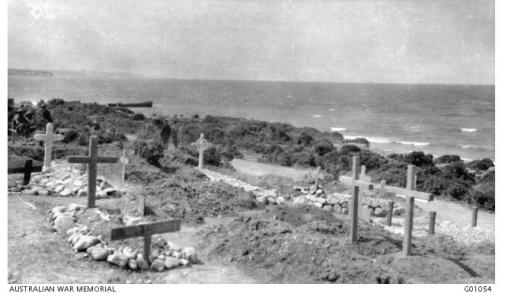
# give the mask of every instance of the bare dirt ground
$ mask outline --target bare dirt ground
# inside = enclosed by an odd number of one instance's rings
[[[254,283],[258,281],[248,276],[236,267],[219,263],[208,257],[206,253],[202,251],[197,252],[205,264],[193,265],[189,268],[177,269],[162,273],[150,272],[133,272],[111,266],[104,262],[97,262],[83,257],[82,253],[74,252],[69,245],[60,235],[56,234],[50,224],[47,211],[54,206],[72,203],[85,204],[85,198],[67,198],[17,195],[8,196],[9,219],[8,224],[8,261],[9,283]],[[166,239],[182,245],[193,246],[198,245],[198,239],[194,237],[198,231],[208,227],[230,222],[230,218],[208,218],[205,225],[197,226],[183,226],[180,232],[161,235]],[[98,203],[115,201],[111,200],[102,200]]]

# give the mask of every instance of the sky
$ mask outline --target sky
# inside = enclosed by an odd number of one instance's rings
[[[495,47],[494,1],[488,0],[333,0],[173,0],[8,0],[8,68],[83,70],[113,72],[126,72],[148,76],[172,78],[205,79],[396,83],[475,84],[494,84]]]

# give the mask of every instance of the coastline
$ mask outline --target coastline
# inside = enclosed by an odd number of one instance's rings
[[[435,157],[440,157],[446,155],[458,155],[462,161],[467,162],[488,158],[495,162],[494,155],[486,155],[486,151],[480,151],[480,153],[467,155],[469,154],[463,150],[468,149],[484,149],[485,147],[467,145],[466,147],[462,146],[460,151],[445,151],[441,149],[438,151],[426,151],[427,146],[436,147],[437,143],[417,141],[404,141],[400,138],[388,137],[375,137],[368,134],[358,134],[343,127],[331,127],[326,129],[317,127],[307,126],[307,128],[313,128],[325,132],[337,132],[343,135],[344,138],[350,140],[360,138],[366,139],[370,144],[368,149],[381,155],[385,156],[393,154],[407,154],[414,151],[421,151],[434,156]],[[131,110],[138,113],[142,113],[149,117],[154,117],[158,116],[171,117],[162,113],[157,109],[156,104],[151,108],[131,108]],[[258,120],[271,123],[286,123],[293,126],[298,127],[296,124],[284,122],[281,120]],[[471,129],[471,134],[479,134],[478,130]],[[192,113],[191,112],[187,112],[182,114],[188,116]],[[237,116],[228,115],[223,117],[229,117],[233,118]],[[463,129],[461,132],[465,132]],[[494,148],[492,152],[494,153]]]

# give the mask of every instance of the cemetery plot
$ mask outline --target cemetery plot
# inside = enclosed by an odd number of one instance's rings
[[[98,156],[97,152],[97,148],[98,138],[95,136],[91,136],[89,144],[89,152],[88,156],[71,156],[67,159],[69,163],[73,163],[88,164],[88,190],[87,194],[88,200],[88,208],[92,208],[95,207],[96,189],[97,165],[99,163],[116,163],[119,159],[116,157],[102,157]]]
[[[181,247],[167,241],[165,237],[158,235],[180,230],[180,220],[157,221],[141,218],[134,220],[138,224],[125,226],[124,217],[119,211],[114,212],[104,211],[97,208],[90,209],[78,204],[69,204],[71,205],[53,207],[50,212],[52,223],[55,229],[72,247],[76,252],[86,252],[89,258],[96,261],[105,261],[114,266],[128,269],[133,271],[150,270],[159,272],[180,267],[186,267],[199,262],[195,249],[191,247]],[[143,246],[136,238],[142,236]],[[151,235],[157,235],[151,240]]]
[[[9,185],[9,192],[20,192],[29,195],[50,196],[71,197],[69,196],[85,197],[87,194],[87,188],[88,178],[86,174],[83,174],[81,168],[76,165],[71,165],[64,161],[53,161],[51,169],[41,172],[33,174],[27,184],[23,184],[23,182],[14,182]],[[96,198],[100,199],[107,198],[117,198],[123,195],[124,191],[114,186],[103,177],[99,176],[95,179],[96,188]],[[31,168],[39,171],[42,169],[41,165]],[[16,168],[17,171],[21,171],[21,168]]]

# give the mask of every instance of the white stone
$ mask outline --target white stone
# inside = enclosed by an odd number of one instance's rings
[[[82,235],[80,232],[73,232],[75,233],[70,234],[67,239],[67,242],[71,243],[72,245],[76,243]]]
[[[64,185],[59,185],[54,189],[55,193],[59,193],[63,191],[64,189]]]
[[[141,255],[138,255],[136,259],[136,261],[137,265],[140,269],[145,270],[149,269],[149,264],[143,259]]]
[[[279,206],[280,205],[285,203],[285,201],[284,197],[280,196],[276,198],[276,202]]]
[[[72,192],[70,189],[65,189],[59,193],[60,196],[65,197],[70,196]]]
[[[189,260],[185,259],[179,259],[179,264],[182,266],[188,266],[190,264]]]
[[[137,262],[135,258],[130,258],[128,261],[128,267],[132,270],[137,270],[138,268]]]
[[[308,200],[306,195],[302,195],[297,197],[294,199],[294,204],[297,205],[302,205],[307,203],[308,201]]]
[[[70,216],[65,215],[61,215],[55,218],[54,225],[57,232],[61,234],[65,234],[68,230],[75,226],[75,224],[74,219]]]
[[[116,265],[120,267],[122,267],[126,266],[128,262],[128,258],[121,252],[119,251],[115,251],[115,252],[107,257],[107,262]]]
[[[163,271],[165,269],[165,265],[164,261],[157,259],[155,259],[151,264],[151,269],[159,272]]]
[[[99,261],[103,261],[107,259],[109,254],[108,250],[101,244],[97,244],[97,245],[90,247],[87,249],[87,253],[89,253],[94,260]]]
[[[126,247],[122,249],[123,254],[128,258],[130,259],[131,258],[135,258],[137,254],[131,247]]]
[[[179,266],[179,260],[173,257],[169,257],[165,258],[164,262],[166,269],[170,270],[171,269],[175,268]]]
[[[184,247],[182,250],[183,257],[193,263],[197,263],[198,261],[196,250],[192,247]]]
[[[83,235],[85,236],[81,236],[78,241],[74,244],[73,249],[79,251],[83,251],[92,246],[93,246],[100,242],[96,236],[89,236]]]
[[[51,193],[46,189],[42,189],[38,191],[38,195],[43,196],[47,196]]]

